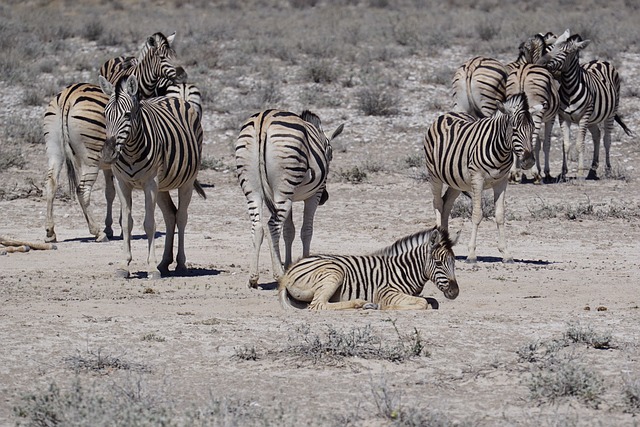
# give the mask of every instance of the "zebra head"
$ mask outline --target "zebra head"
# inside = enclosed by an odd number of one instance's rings
[[[138,69],[138,77],[141,90],[145,97],[152,96],[154,90],[161,90],[172,83],[185,83],[187,80],[187,74],[183,68],[174,64],[175,52],[172,46],[175,36],[175,32],[169,36],[165,36],[159,32],[147,38],[147,39],[140,52],[137,60],[140,65]]]
[[[332,134],[328,139],[322,128],[320,118],[315,114],[308,110],[304,110],[300,115],[303,120],[311,124],[315,127],[319,134],[323,139],[322,143],[323,143],[325,150],[325,156],[328,162],[331,161],[333,156],[331,143],[337,136],[341,134],[344,128],[344,124],[341,124]]]
[[[510,97],[502,104],[498,105],[499,111],[508,116],[508,119],[512,129],[511,140],[511,147],[513,152],[521,163],[522,169],[529,169],[534,165],[535,161],[532,149],[532,140],[535,129],[534,120],[532,114],[543,114],[543,105],[539,105],[529,108],[527,97],[523,92]]]
[[[427,271],[427,277],[433,281],[438,289],[443,292],[447,299],[455,299],[459,293],[459,289],[455,274],[455,256],[452,248],[457,242],[460,232],[458,232],[453,240],[450,238],[447,230],[440,227],[435,227],[430,234],[427,243],[428,258],[426,267]]]
[[[138,100],[138,81],[135,75],[122,77],[115,86],[103,77],[99,77],[101,87],[104,93],[109,96],[109,100],[105,108],[105,123],[106,139],[102,151],[102,159],[105,163],[110,164],[116,161],[120,155],[131,134],[132,128],[132,117],[138,113],[139,98]]]
[[[579,60],[578,55],[579,51],[583,49],[589,45],[590,40],[583,40],[579,34],[575,34],[569,37],[564,41],[560,41],[565,38],[563,34],[547,53],[537,61],[538,65],[544,66],[557,78],[562,72],[566,72],[572,69]]]

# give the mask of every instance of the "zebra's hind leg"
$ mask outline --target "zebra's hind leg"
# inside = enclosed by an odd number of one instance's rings
[[[178,233],[178,247],[176,259],[176,273],[181,274],[185,274],[188,270],[186,264],[185,239],[185,234],[188,217],[188,207],[189,207],[193,192],[193,184],[189,185],[185,185],[180,188],[178,192],[178,208],[176,216]],[[170,246],[168,250],[172,251],[172,246]]]
[[[62,168],[62,164],[51,160],[49,162],[49,168],[47,173],[46,184],[47,210],[45,227],[46,233],[45,242],[57,242],[57,237],[54,229],[53,208],[53,204],[55,199],[55,195],[57,191],[60,173]]]
[[[88,177],[87,178],[88,173],[83,171],[83,177],[76,191],[77,196],[90,232],[95,237],[97,242],[103,242],[108,241],[106,234],[100,228],[94,218],[90,208],[90,198],[93,185],[95,182],[95,173]]]
[[[343,283],[344,275],[342,272],[336,271],[335,272],[324,274],[320,281],[313,283],[313,297],[309,305],[309,309],[316,310],[334,310],[357,309],[363,308],[368,302],[362,299],[358,299],[343,301],[338,301],[330,302],[330,300],[338,290]],[[295,283],[286,288],[295,296],[296,294],[296,285]]]
[[[472,228],[470,240],[468,246],[468,255],[466,261],[468,263],[473,263],[477,262],[476,249],[476,243],[478,228],[483,216],[481,203],[484,184],[484,178],[481,176],[474,176],[472,179],[472,189],[471,193],[472,199]],[[507,181],[506,179],[502,181],[506,187]]]
[[[427,299],[398,292],[388,292],[380,302],[380,310],[424,310],[430,308],[438,308],[437,302],[434,298]]]
[[[606,120],[604,124],[604,135],[603,140],[605,152],[605,176],[610,177],[612,173],[611,172],[610,154],[611,142],[611,133],[613,129],[614,123],[614,117]]]
[[[594,149],[593,153],[592,164],[587,176],[586,179],[591,180],[595,180],[599,179],[597,175],[597,171],[599,164],[599,154],[600,146],[601,132],[598,125],[593,125],[588,128],[591,134],[593,142]]]

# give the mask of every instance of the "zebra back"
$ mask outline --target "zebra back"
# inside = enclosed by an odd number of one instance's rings
[[[436,230],[440,234],[441,241],[444,246],[451,250],[456,241],[450,239],[448,231],[440,227],[433,227],[433,228],[417,232],[411,235],[403,237],[395,242],[391,245],[374,252],[370,255],[383,256],[396,256],[407,252],[417,247],[426,243],[430,240],[435,240],[437,237],[434,231]]]
[[[104,109],[107,103],[108,99],[99,86],[86,83],[78,83],[66,87],[51,100],[45,112],[43,122],[43,129],[49,166],[48,175],[56,174],[57,164],[65,164],[71,198],[75,197],[76,189],[79,185],[78,176],[83,170],[94,170],[90,166],[100,164],[102,146],[105,138]],[[98,171],[97,166],[92,173],[81,178],[85,181],[95,181]]]
[[[507,71],[503,64],[492,58],[478,56],[469,60],[459,67],[454,74],[452,82],[452,97],[454,101],[454,111],[465,112],[479,118],[491,116],[498,108],[498,104],[504,101],[506,97],[506,86]]]
[[[541,120],[535,120],[537,131],[541,122],[548,122],[553,120],[558,113],[559,105],[558,83],[547,69],[541,66],[533,64],[525,64],[511,71],[508,76],[506,90],[508,98],[521,93],[525,93],[529,106],[540,105],[544,106],[539,116]]]

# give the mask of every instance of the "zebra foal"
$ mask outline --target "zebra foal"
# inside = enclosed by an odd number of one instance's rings
[[[47,213],[45,225],[47,242],[57,242],[53,213],[53,205],[62,169],[66,166],[66,170],[71,194],[76,194],[92,235],[100,242],[108,240],[113,236],[112,223],[112,208],[115,192],[110,166],[101,160],[101,152],[105,138],[104,108],[108,99],[99,86],[87,83],[79,83],[68,86],[55,96],[49,104],[44,114],[43,125],[48,161],[48,167],[45,185],[47,190]],[[137,57],[124,60],[120,57],[106,61],[101,70],[102,75],[113,84],[123,75],[137,75],[140,91],[145,94],[154,94],[161,83],[165,86],[171,84],[172,79],[185,79],[185,71],[173,64],[174,51],[171,46],[176,33],[166,37],[161,33],[157,33],[147,38]],[[100,170],[104,172],[107,207],[104,231],[100,230],[89,208],[91,192]]]
[[[476,262],[476,240],[478,227],[482,219],[481,198],[483,189],[493,188],[496,211],[495,216],[499,237],[498,248],[502,254],[504,262],[511,262],[512,258],[507,249],[504,227],[505,192],[508,184],[508,175],[514,160],[514,154],[521,162],[524,169],[533,167],[534,159],[531,152],[531,144],[534,125],[532,114],[540,114],[541,106],[529,108],[526,96],[521,93],[507,99],[504,104],[498,104],[499,111],[489,118],[477,119],[468,114],[452,112],[439,116],[426,133],[424,143],[426,162],[432,193],[437,225],[448,230],[448,219],[455,200],[462,191],[470,192],[473,204],[472,215],[472,230],[467,261]]]
[[[178,97],[159,97],[141,101],[136,75],[121,78],[115,86],[101,76],[100,81],[102,89],[110,98],[105,110],[106,126],[106,139],[103,149],[104,161],[111,163],[123,212],[123,236],[126,265],[117,271],[118,276],[128,277],[131,259],[132,193],[133,188],[144,190],[145,196],[145,209],[144,226],[148,241],[147,267],[150,279],[169,274],[169,267],[173,262],[173,246],[176,224],[178,229],[177,273],[183,273],[187,270],[184,246],[184,236],[188,215],[187,211],[194,187],[204,197],[203,189],[195,182],[200,165],[203,133],[197,109]],[[161,263],[156,266],[155,245],[155,225],[154,214],[156,203],[160,206],[166,226],[164,251]],[[178,190],[178,208],[174,205],[169,190]]]
[[[267,208],[270,251],[274,276],[277,280],[284,272],[279,243],[281,231],[285,242],[285,267],[290,266],[292,257],[291,250],[295,232],[292,216],[292,203],[298,201],[304,201],[304,217],[300,235],[303,246],[303,256],[309,255],[313,228],[313,220],[317,207],[327,200],[326,181],[332,156],[331,141],[342,132],[344,125],[340,125],[329,138],[324,134],[319,117],[308,111],[303,111],[300,115],[290,112],[278,110],[265,110],[250,117],[242,126],[235,147],[235,152],[238,181],[246,198],[252,226],[251,231],[254,249],[250,267],[249,287],[256,288],[259,277],[258,269],[259,253],[264,233],[262,222],[264,204]]]
[[[371,255],[359,256],[331,255],[316,255],[301,259],[291,266],[279,281],[279,299],[283,309],[296,308],[306,308],[318,310],[365,309],[417,309],[438,308],[438,302],[431,298],[423,298],[419,296],[427,282],[431,279],[447,299],[455,299],[460,292],[455,275],[455,258],[452,248],[455,242],[450,239],[447,231],[441,228],[435,227],[400,239],[390,246]]]
[[[578,123],[578,132],[576,138],[576,147],[578,154],[578,165],[577,176],[581,179],[584,175],[584,142],[587,130],[591,133],[594,146],[592,164],[586,179],[597,179],[601,133],[600,126],[604,127],[605,173],[609,174],[611,170],[610,157],[611,134],[615,120],[621,126],[627,135],[632,134],[617,113],[620,95],[620,77],[614,66],[606,61],[595,60],[585,64],[580,64],[578,53],[589,45],[590,40],[583,40],[578,34],[574,34],[564,41],[555,43],[552,49],[537,62],[544,66],[559,79],[560,85],[559,93],[560,101],[559,120],[563,133],[563,162],[561,178],[565,178],[568,171],[567,156],[570,146],[570,123]]]

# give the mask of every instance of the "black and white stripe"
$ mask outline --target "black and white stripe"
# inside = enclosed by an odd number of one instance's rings
[[[499,104],[499,111],[489,118],[479,119],[464,113],[449,113],[439,116],[426,133],[424,144],[427,168],[432,191],[437,225],[448,228],[448,219],[455,200],[461,192],[470,192],[473,204],[472,219],[473,225],[467,260],[471,262],[477,261],[475,251],[477,230],[482,218],[481,197],[483,189],[493,188],[496,207],[495,216],[499,234],[499,249],[503,255],[504,261],[512,261],[511,256],[507,250],[504,232],[504,200],[508,179],[508,174],[516,155],[520,160],[524,169],[530,168],[535,161],[531,153],[531,144],[534,124],[525,93],[510,97],[504,104]],[[530,109],[538,115],[542,107],[537,106]]]
[[[326,181],[332,156],[331,141],[343,131],[343,125],[339,126],[329,138],[324,134],[319,117],[306,110],[300,115],[282,110],[266,110],[250,117],[242,126],[235,147],[236,164],[239,183],[247,199],[249,215],[251,219],[254,250],[250,270],[249,287],[256,287],[258,279],[258,257],[263,238],[263,205],[267,206],[269,238],[274,277],[279,278],[284,273],[279,244],[281,230],[285,241],[285,267],[291,263],[291,248],[295,233],[291,212],[293,202],[304,201],[304,216],[301,234],[304,257],[309,254],[313,228],[313,220],[317,206],[325,201],[328,196],[326,189]]]
[[[58,240],[54,229],[53,204],[59,183],[60,174],[65,164],[69,182],[71,195],[76,194],[90,229],[91,234],[95,236],[97,241],[105,241],[113,236],[112,225],[112,206],[115,195],[110,166],[100,162],[100,154],[105,138],[104,107],[108,99],[99,86],[87,83],[72,84],[62,90],[50,103],[44,115],[43,126],[48,159],[48,168],[46,181],[47,195],[46,241],[52,242]],[[131,57],[120,57],[107,61],[100,71],[111,83],[115,83],[116,79],[124,75],[135,75],[141,78],[139,85],[141,92],[145,94],[155,94],[159,85],[164,84],[164,90],[172,82],[171,78],[185,79],[185,71],[173,64],[174,51],[170,48],[176,34],[166,37],[159,32],[147,39],[137,58]],[[107,211],[104,231],[97,225],[89,208],[91,191],[100,169],[105,172],[105,195],[107,202]]]
[[[506,95],[506,85],[507,71],[504,65],[496,59],[478,56],[471,59],[460,66],[454,74],[452,84],[453,110],[468,113],[478,118],[489,117],[495,113],[500,103],[504,102]]]
[[[176,225],[178,229],[178,247],[176,272],[186,272],[186,257],[184,249],[184,239],[188,208],[194,187],[204,196],[202,190],[195,182],[200,167],[203,132],[197,110],[190,104],[177,97],[158,97],[141,101],[136,76],[123,77],[115,86],[100,76],[101,87],[111,97],[105,109],[106,127],[106,140],[103,150],[103,160],[112,163],[112,170],[116,179],[116,187],[123,209],[123,236],[125,245],[126,265],[119,273],[129,274],[128,267],[131,260],[131,194],[133,189],[142,189],[145,194],[145,213],[144,226],[149,244],[147,261],[150,278],[169,273],[169,267],[173,262],[173,243]],[[156,200],[162,211],[166,227],[164,252],[161,263],[156,266],[155,249],[155,224],[154,215]],[[178,189],[179,204],[175,207],[169,191]]]
[[[559,78],[560,85],[559,93],[560,101],[559,123],[563,129],[564,143],[562,177],[565,177],[568,170],[566,157],[570,146],[570,123],[578,123],[578,132],[576,138],[576,146],[578,153],[578,166],[577,177],[584,177],[584,142],[587,130],[591,133],[594,145],[593,160],[587,178],[597,178],[597,169],[599,165],[600,125],[604,127],[604,137],[606,173],[611,171],[610,157],[611,135],[614,121],[618,122],[626,133],[630,134],[629,130],[617,114],[620,89],[620,80],[618,72],[613,65],[605,61],[596,60],[580,65],[579,52],[590,44],[590,40],[583,40],[578,34],[574,34],[565,41],[557,44],[538,62]]]
[[[401,239],[391,246],[371,255],[358,256],[338,255],[316,255],[301,259],[291,266],[279,281],[279,298],[283,308],[338,309],[368,308],[391,309],[426,309],[430,305],[434,308],[439,307],[436,300],[419,297],[426,283],[431,279],[447,299],[455,299],[460,292],[455,276],[455,257],[451,247],[455,242],[451,241],[446,230],[435,227]]]
[[[544,134],[542,141],[544,156],[544,181],[551,181],[549,158],[551,135],[555,119],[558,112],[559,104],[558,83],[547,69],[541,66],[533,64],[523,64],[509,73],[507,80],[507,97],[521,93],[525,93],[529,105],[543,105],[542,113],[533,115],[534,125],[533,144],[533,151],[536,162],[536,171],[534,175],[534,182],[538,183],[542,182],[540,159],[541,133],[541,127],[544,126]],[[516,161],[509,180],[519,182],[520,168]]]

